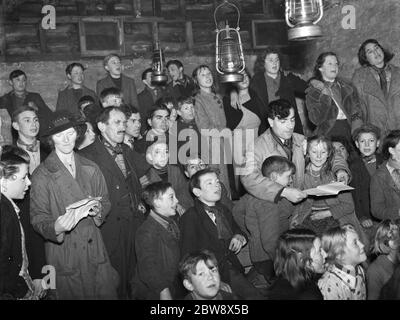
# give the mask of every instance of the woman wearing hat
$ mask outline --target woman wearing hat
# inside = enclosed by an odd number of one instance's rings
[[[61,299],[111,299],[116,298],[116,288],[118,284],[118,274],[111,266],[99,228],[110,208],[105,180],[101,172],[95,163],[80,156],[73,151],[77,137],[77,127],[83,124],[73,119],[71,115],[65,112],[56,111],[49,126],[43,135],[48,141],[53,150],[46,160],[37,168],[32,177],[31,198],[31,221],[33,226],[46,240],[46,253],[47,263],[55,268],[56,274],[56,298]]]

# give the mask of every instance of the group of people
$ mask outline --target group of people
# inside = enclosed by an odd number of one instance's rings
[[[356,299],[400,298],[397,284],[400,267],[398,263],[400,199],[400,117],[397,105],[400,70],[389,62],[394,57],[373,38],[362,43],[358,54],[361,67],[355,71],[352,81],[339,78],[339,60],[335,52],[324,52],[317,58],[313,76],[308,82],[281,68],[279,51],[271,47],[259,55],[253,76],[245,69],[242,81],[223,86],[217,83],[210,66],[200,65],[188,77],[180,60],[170,60],[166,65],[171,81],[163,85],[152,82],[152,68],[145,69],[141,75],[145,89],[137,95],[135,80],[123,75],[120,56],[112,54],[104,58],[105,78],[97,81],[96,92],[84,86],[84,66],[76,61],[65,69],[70,86],[59,92],[55,112],[49,109],[39,94],[26,91],[27,76],[23,70],[13,70],[8,78],[13,90],[0,98],[2,148],[0,162],[1,209],[0,218],[0,298],[7,299],[182,299],[198,300],[249,299]],[[306,191],[333,182],[348,184],[352,190],[315,197]],[[313,126],[311,134],[303,128],[295,97],[304,98],[308,119]],[[52,266],[55,271],[55,286],[45,286],[43,266]]]

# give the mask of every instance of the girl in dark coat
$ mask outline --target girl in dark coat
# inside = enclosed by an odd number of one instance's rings
[[[326,255],[321,247],[321,241],[313,231],[305,229],[293,229],[286,232],[279,237],[274,265],[277,279],[270,289],[269,298],[275,300],[323,300],[322,295],[316,283],[318,275],[324,273],[324,263]]]

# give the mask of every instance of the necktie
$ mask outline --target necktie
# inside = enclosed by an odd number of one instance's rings
[[[228,240],[232,239],[233,233],[231,227],[228,222],[222,211],[223,210],[216,206],[205,206],[205,210],[210,213],[214,215],[215,219],[215,223],[217,228],[218,236],[219,239]]]
[[[382,90],[385,96],[387,93],[387,81],[385,69],[386,66],[382,67],[384,68],[378,68],[374,67],[374,68],[377,72],[379,76],[380,81],[380,85]]]

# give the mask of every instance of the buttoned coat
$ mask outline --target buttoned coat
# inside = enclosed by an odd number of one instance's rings
[[[89,196],[96,197],[101,197],[102,211],[102,217],[106,216],[110,208],[106,183],[101,172],[96,164],[87,159],[75,153],[76,178],[73,177],[54,151],[47,158],[33,173],[32,178],[30,205],[31,222],[35,230],[41,234],[46,240],[46,255],[47,263],[55,268],[56,274],[56,290],[59,299],[111,299],[116,298],[116,288],[118,281],[117,272],[112,267],[99,229],[95,224],[92,217],[87,217],[81,220],[71,232],[66,232],[61,243],[57,238],[54,226],[56,220],[66,212],[66,207]]]
[[[306,91],[306,105],[309,119],[316,127],[314,134],[319,135],[329,135],[330,130],[334,127],[339,110],[331,96],[324,94],[321,89],[316,88],[310,84],[310,85]],[[347,121],[352,131],[362,125],[362,114],[360,100],[356,89],[353,84],[343,79],[337,78],[337,82],[340,88],[342,100],[341,107],[342,111],[346,115]]]
[[[373,70],[369,67],[361,67],[354,72],[352,81],[357,89],[361,104],[361,108],[363,113],[364,121],[371,123],[381,129],[381,135],[382,137],[386,136],[389,131],[400,128],[400,68],[389,63],[389,67],[391,71],[391,77],[389,90],[386,98],[381,89],[379,81],[375,78]]]
[[[134,279],[133,292],[132,297],[139,299],[146,299],[159,300],[161,291],[166,288],[169,288],[173,298],[177,298],[178,291],[178,267],[180,259],[180,254],[179,241],[172,236],[163,226],[150,215],[139,228],[137,232],[135,244],[138,260]]]
[[[101,227],[102,235],[113,266],[119,273],[121,280],[119,291],[119,297],[124,299],[129,292],[129,282],[131,281],[136,263],[134,248],[134,241],[137,228],[141,225],[144,220],[144,215],[138,208],[141,197],[142,189],[138,179],[142,174],[138,173],[138,166],[143,158],[136,157],[132,150],[126,145],[122,143],[123,153],[126,167],[130,174],[126,179],[122,172],[102,142],[97,138],[92,144],[80,151],[83,156],[95,162],[99,167],[105,178],[108,189],[109,197],[111,204],[111,209],[104,223]]]
[[[395,220],[400,217],[400,189],[396,185],[386,166],[387,162],[385,161],[377,170],[371,179],[370,191],[371,211],[372,215],[376,218],[380,220],[390,219]]]

